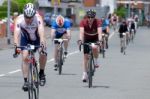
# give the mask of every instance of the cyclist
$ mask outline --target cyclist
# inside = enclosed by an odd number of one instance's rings
[[[126,21],[124,20],[126,19],[123,19],[119,27],[119,30],[118,30],[120,38],[120,42],[123,40],[123,33],[126,33],[127,35],[128,31],[128,26]],[[123,52],[123,48],[121,47],[121,52]],[[120,46],[122,46],[121,43],[120,44]]]
[[[66,41],[64,41],[64,51],[65,57],[68,53],[68,50],[67,52],[69,41],[71,38],[70,27],[71,29],[71,24],[70,20],[69,20],[65,18],[61,15],[58,15],[54,21],[52,23],[51,29],[52,27],[51,32],[51,38],[53,42],[54,38],[55,38],[59,39],[57,38],[69,39]],[[58,53],[57,55],[58,51],[58,44],[60,44],[56,41],[53,43],[55,44],[54,53],[54,62],[55,62],[54,66],[54,70],[57,70],[58,64],[57,59]]]
[[[146,19],[147,24],[146,24],[149,28],[150,26],[150,13],[147,13],[146,18]]]
[[[82,19],[80,23],[80,27],[79,42],[78,40],[79,45],[82,43],[94,42],[98,42],[100,41],[102,37],[100,36],[102,36],[101,33],[102,32],[101,25],[101,20],[98,20],[96,17],[95,19],[96,13],[93,9],[89,9],[86,13],[86,17]],[[88,46],[84,45],[84,52],[83,50],[84,55],[83,68],[83,72],[82,81],[85,82],[87,81],[87,68],[88,56],[89,50]],[[93,46],[93,56],[94,54],[95,67],[99,67],[98,60],[97,61],[99,54],[99,46],[97,45],[96,44],[94,48]]]
[[[116,30],[118,21],[118,16],[116,14],[112,14],[114,15],[111,17],[111,23],[113,27],[114,31]]]
[[[41,45],[45,47],[44,48],[46,51],[46,43],[45,39],[44,28],[43,21],[40,15],[38,14],[36,14],[36,10],[34,5],[31,3],[27,3],[24,7],[23,12],[24,13],[20,15],[16,18],[15,23],[14,38],[14,42],[15,46],[27,46],[27,44],[37,45],[35,46]],[[28,53],[27,49],[23,48],[21,48],[22,60],[22,69],[24,80],[24,84],[22,88],[25,91],[29,90],[28,89],[27,76],[28,78],[28,63],[27,61]],[[39,57],[39,62],[40,66],[39,77],[41,86],[44,86],[46,81],[45,76],[44,70],[45,68],[47,58],[46,54],[40,54]],[[18,48],[17,50],[19,50]],[[41,50],[40,48],[39,50]]]
[[[106,49],[108,49],[108,43],[109,31],[109,20],[106,18],[102,17],[102,34],[103,32],[106,36]]]
[[[133,28],[134,32],[135,35],[136,31],[136,28],[134,19],[131,17],[132,18],[128,18],[128,27],[130,35],[132,31]]]

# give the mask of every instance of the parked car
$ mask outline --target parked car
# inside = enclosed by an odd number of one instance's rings
[[[46,26],[51,26],[51,13],[46,13],[44,16],[44,21]]]

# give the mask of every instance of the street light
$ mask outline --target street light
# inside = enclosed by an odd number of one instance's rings
[[[7,0],[7,6],[8,4],[7,9],[7,44],[11,44],[10,37],[10,0]]]
[[[128,11],[128,17],[130,17],[130,16],[131,10],[130,12],[131,8],[131,0],[129,0]]]

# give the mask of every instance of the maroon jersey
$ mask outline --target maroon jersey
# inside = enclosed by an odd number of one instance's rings
[[[80,23],[80,27],[83,27],[84,29],[84,40],[89,40],[93,39],[98,40],[98,33],[97,28],[100,27],[101,27],[101,21],[97,19],[94,19],[94,20],[91,26],[90,27],[89,22],[87,18],[83,19]]]

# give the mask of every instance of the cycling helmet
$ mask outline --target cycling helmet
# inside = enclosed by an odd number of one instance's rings
[[[91,18],[95,18],[96,14],[96,11],[92,9],[90,9],[86,12],[87,16],[87,17]]]
[[[61,27],[62,25],[63,27],[64,21],[64,17],[60,15],[56,17],[56,24]]]
[[[29,18],[33,17],[36,13],[36,11],[35,6],[31,3],[27,3],[24,7],[24,11],[23,12],[25,17]]]

